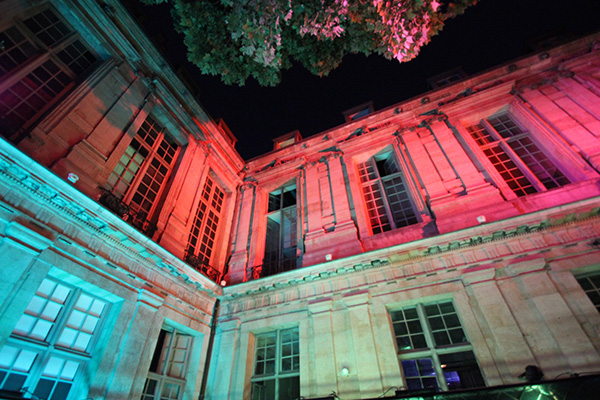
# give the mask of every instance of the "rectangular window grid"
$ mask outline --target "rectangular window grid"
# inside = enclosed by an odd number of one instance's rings
[[[70,88],[74,85],[75,80],[83,76],[98,60],[75,31],[62,20],[54,10],[48,8],[0,33],[0,42],[4,44],[0,50],[0,78],[7,78],[8,85],[0,85],[0,127],[10,134],[22,131],[27,128]],[[45,53],[48,57],[36,57]]]
[[[523,196],[537,192],[543,189],[547,190],[566,185],[569,181],[547,156],[539,148],[530,137],[530,134],[515,123],[509,114],[505,114],[487,119],[487,124],[481,123],[467,128],[469,133],[481,148],[485,155],[512,191],[518,196]],[[535,182],[535,178],[539,181],[541,186]]]
[[[378,155],[358,165],[358,171],[370,225],[373,233],[375,234],[418,223],[418,219],[401,171],[392,153]]]
[[[297,233],[298,227],[297,222],[296,189],[296,185],[290,185],[277,189],[269,194],[267,222],[267,231],[265,243],[265,253],[262,268],[260,272],[260,276],[267,276],[294,269],[298,266],[297,247]]]
[[[17,27],[10,27],[5,31],[0,33],[0,43],[4,44],[0,52],[0,78],[22,65],[29,59],[36,55],[39,51],[33,45]]]
[[[25,125],[32,119],[48,104],[70,86],[73,81],[71,77],[61,69],[58,64],[49,59],[19,81],[0,94],[0,113],[5,115],[2,117],[4,125],[11,127],[15,130]]]
[[[398,348],[400,361],[408,390],[431,389],[452,390],[483,386],[484,382],[471,347],[467,340],[452,301],[443,301],[426,304],[422,304],[398,310],[390,311],[390,315]]]
[[[193,341],[193,337],[180,332],[171,328],[167,327],[161,330],[159,336],[142,396],[142,400],[177,400],[181,398],[186,382],[185,378],[188,371],[189,361],[192,349]]]
[[[111,193],[124,200],[137,215],[137,220],[147,220],[151,214],[163,190],[175,163],[179,147],[169,141],[162,126],[155,121],[152,117],[148,116],[142,124],[136,135],[115,167],[108,179],[108,185],[112,188]],[[134,191],[130,196],[130,187]]]
[[[294,400],[300,397],[299,386],[299,335],[297,327],[291,329],[279,330],[262,334],[256,335],[254,373],[252,380],[252,400]]]
[[[188,245],[187,254],[192,254],[203,262],[209,265],[214,243],[216,238],[219,221],[221,217],[221,212],[224,200],[225,194],[213,180],[211,177],[207,177],[200,200],[188,241]]]
[[[577,281],[598,311],[600,311],[600,272],[599,274],[595,274],[576,278]]]
[[[0,351],[0,389],[14,391],[18,391],[25,387],[31,388],[34,398],[62,400],[66,399],[78,372],[90,358],[94,338],[98,333],[101,322],[107,308],[107,303],[85,292],[50,278],[45,278],[28,304],[23,315],[17,323],[8,342]]]

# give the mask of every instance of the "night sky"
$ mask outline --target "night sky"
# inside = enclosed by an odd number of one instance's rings
[[[272,150],[272,139],[297,129],[306,138],[344,123],[342,111],[372,100],[376,110],[384,108],[428,91],[426,79],[459,66],[468,74],[474,74],[530,53],[531,39],[555,32],[563,36],[577,38],[600,30],[600,0],[482,0],[475,6],[468,9],[465,14],[447,22],[443,31],[421,50],[420,55],[406,64],[376,56],[348,55],[339,68],[322,78],[313,75],[298,66],[284,72],[281,83],[275,88],[262,87],[250,79],[243,87],[223,85],[218,77],[201,75],[198,69],[187,61],[183,38],[174,32],[167,4],[142,8],[147,15],[143,26],[174,68],[184,65],[199,88],[198,100],[213,118],[223,118],[238,140],[236,148],[243,158],[247,160]]]

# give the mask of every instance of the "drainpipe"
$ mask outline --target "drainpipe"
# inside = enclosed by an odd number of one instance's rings
[[[219,310],[219,306],[220,302],[219,299],[216,299],[214,304],[212,316],[210,326],[210,332],[205,363],[200,391],[199,400],[204,400],[207,383],[210,362],[212,354],[213,347],[216,328]]]

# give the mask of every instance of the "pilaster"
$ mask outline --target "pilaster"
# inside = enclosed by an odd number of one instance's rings
[[[253,278],[247,275],[248,257],[248,247],[251,240],[251,226],[254,214],[257,181],[247,181],[239,189],[241,194],[239,208],[238,219],[235,231],[233,233],[233,242],[231,248],[231,257],[229,263],[229,269],[228,273],[224,279],[232,284],[246,281]]]
[[[468,295],[483,332],[489,349],[496,363],[503,384],[517,383],[517,376],[521,374],[527,365],[539,365],[539,361],[535,357],[528,345],[518,323],[504,298],[505,294],[501,292],[495,279],[495,267],[490,267],[464,274],[462,278]]]
[[[307,191],[308,214],[307,219],[307,232],[304,239],[305,251],[303,258],[303,265],[307,266],[360,253],[363,249],[358,237],[357,227],[351,217],[346,181],[344,175],[340,151],[333,151],[325,155],[316,161],[306,165],[306,187],[319,189]]]

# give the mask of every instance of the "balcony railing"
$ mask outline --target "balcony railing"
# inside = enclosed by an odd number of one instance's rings
[[[98,201],[105,207],[142,233],[151,238],[156,230],[156,224],[150,223],[147,219],[147,212],[137,212],[130,207],[115,195],[105,190]],[[193,268],[216,283],[220,283],[222,279],[222,272],[206,263],[205,261],[186,251],[183,259]]]
[[[190,253],[185,253],[184,259],[189,265],[197,271],[201,273],[216,283],[220,284],[222,280],[222,272],[215,268],[211,266],[202,259]]]
[[[262,265],[259,265],[251,267],[248,275],[252,277],[251,279],[253,280],[270,276],[295,269],[299,266],[300,263],[298,259],[294,257],[295,258],[289,258],[277,260],[272,260],[270,261],[264,260]]]
[[[151,238],[156,230],[156,224],[152,223],[147,219],[148,215],[144,210],[140,212],[133,209],[119,198],[110,192],[104,190],[99,200],[100,204],[104,205],[108,209],[139,231],[147,236]]]

